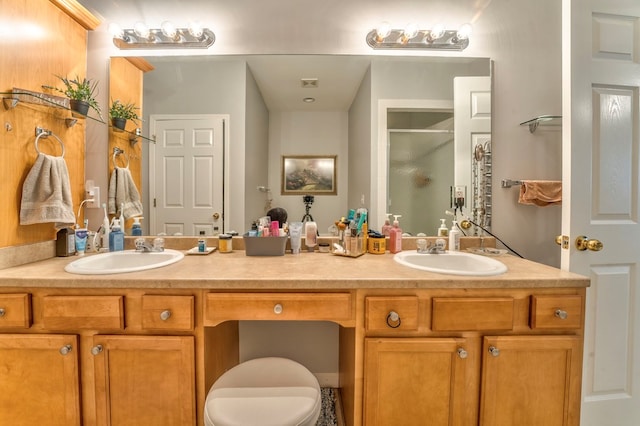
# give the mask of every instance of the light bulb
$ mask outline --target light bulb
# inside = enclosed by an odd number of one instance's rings
[[[119,24],[115,23],[110,23],[108,27],[108,31],[114,38],[118,38],[122,39],[124,35],[124,31]]]
[[[381,22],[376,29],[376,41],[381,42],[391,33],[391,28],[389,23],[385,21],[386,22]]]
[[[189,25],[188,30],[191,35],[196,38],[201,38],[203,34],[202,26],[197,22],[191,22]]]
[[[445,28],[443,24],[436,24],[431,30],[428,38],[430,42],[438,39],[442,37],[445,33]]]
[[[168,21],[164,21],[161,25],[161,29],[163,34],[167,37],[173,39],[177,36],[177,31],[175,27],[172,22]]]
[[[134,31],[139,37],[144,38],[149,38],[150,33],[149,29],[145,23],[139,21],[134,24]]]
[[[459,29],[457,33],[457,38],[460,40],[464,40],[468,39],[472,32],[472,26],[468,23],[464,23]]]
[[[407,24],[403,31],[402,42],[405,43],[409,40],[414,38],[417,35],[418,31],[416,24],[411,23]]]

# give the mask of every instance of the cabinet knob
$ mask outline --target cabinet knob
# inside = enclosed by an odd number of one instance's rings
[[[0,317],[3,317],[4,316],[6,312],[4,308],[0,308]]]
[[[394,311],[390,311],[386,317],[386,321],[387,325],[391,328],[397,328],[401,325],[401,321],[400,317],[398,313]]]
[[[163,321],[167,321],[171,316],[172,315],[170,310],[163,310],[160,314],[160,319]]]
[[[462,359],[466,359],[468,356],[468,355],[467,351],[463,348],[458,348],[457,351],[458,356]]]
[[[491,355],[495,357],[498,357],[500,354],[500,350],[497,348],[493,346],[490,346],[488,350]]]
[[[283,312],[283,308],[282,304],[279,303],[275,305],[273,310],[275,314],[279,315],[280,314]]]
[[[59,353],[62,355],[66,355],[69,354],[72,350],[72,345],[68,344],[63,346],[59,349]]]
[[[98,355],[103,352],[103,346],[101,345],[96,345],[91,349],[91,353],[95,356]]]
[[[568,314],[567,311],[561,309],[557,309],[554,314],[556,317],[562,320],[564,320],[568,318]]]

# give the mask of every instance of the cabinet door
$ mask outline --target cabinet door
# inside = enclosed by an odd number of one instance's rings
[[[477,386],[470,385],[470,368],[467,356],[466,339],[448,338],[369,338],[365,340],[364,417],[366,426],[413,425],[445,426],[470,424],[466,418],[468,411],[467,404],[474,405],[467,399],[470,394],[477,394]]]
[[[14,426],[21,425],[80,425],[79,375],[78,371],[77,336],[73,335],[7,334],[0,334],[0,423]]]
[[[500,336],[502,337],[484,337],[481,394],[481,426],[509,425],[526,426],[579,426],[582,341],[579,336]]]
[[[97,424],[118,426],[129,425],[135,426],[144,425],[194,425],[196,421],[195,412],[195,375],[194,338],[190,336],[129,336],[97,335],[93,337],[94,346],[91,350],[94,356],[96,408]]]

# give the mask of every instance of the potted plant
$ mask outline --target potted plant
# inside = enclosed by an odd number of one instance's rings
[[[119,99],[112,102],[109,111],[109,116],[112,122],[112,126],[116,129],[121,130],[125,129],[127,120],[131,120],[137,123],[140,119],[136,111],[138,108],[132,103],[122,103]]]
[[[98,82],[85,78],[80,79],[77,75],[74,80],[66,77],[57,76],[64,84],[66,88],[62,89],[51,86],[44,86],[44,87],[55,90],[62,93],[70,99],[70,106],[72,110],[84,116],[87,116],[89,108],[91,108],[97,113],[101,120],[103,120],[100,107],[96,99],[94,94],[97,88]]]

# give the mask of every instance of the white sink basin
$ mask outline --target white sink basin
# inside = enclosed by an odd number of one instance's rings
[[[402,265],[416,269],[444,274],[471,276],[486,276],[499,275],[505,273],[507,269],[506,265],[495,259],[470,253],[462,252],[455,252],[448,251],[442,254],[434,254],[420,253],[413,251],[404,251],[398,253],[394,256],[394,260]]]
[[[182,252],[170,249],[166,249],[161,252],[140,252],[133,250],[120,251],[84,256],[70,263],[65,266],[65,271],[76,274],[93,275],[124,273],[139,271],[163,267],[180,261],[185,256]]]

